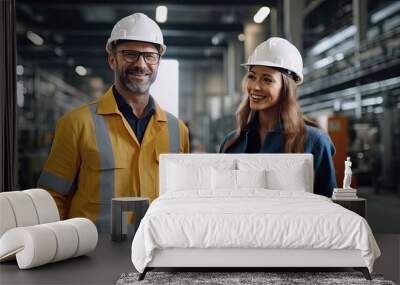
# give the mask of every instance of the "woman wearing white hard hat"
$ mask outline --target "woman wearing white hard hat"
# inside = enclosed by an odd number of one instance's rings
[[[303,63],[301,55],[295,46],[283,38],[273,37],[258,45],[244,65],[249,68],[243,83],[244,98],[236,113],[237,129],[228,134],[221,145],[220,152],[229,153],[312,153],[314,157],[314,168],[315,172],[314,193],[330,197],[336,184],[335,172],[332,159],[335,149],[328,135],[318,128],[316,124],[304,117],[297,101],[297,86],[303,82]]]

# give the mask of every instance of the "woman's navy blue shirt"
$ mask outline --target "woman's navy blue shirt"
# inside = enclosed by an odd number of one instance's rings
[[[304,153],[311,153],[314,157],[314,193],[322,195],[331,198],[333,190],[336,186],[336,182],[335,171],[332,158],[335,152],[335,148],[328,135],[323,132],[322,130],[306,125],[307,136],[305,144],[305,149]],[[264,144],[261,146],[257,127],[257,123],[252,123],[242,133],[237,141],[224,152],[229,153],[284,153],[284,137],[281,123],[277,124],[273,131],[267,133]],[[235,131],[231,131],[225,138],[220,148],[220,153],[223,150],[225,143],[235,135]]]

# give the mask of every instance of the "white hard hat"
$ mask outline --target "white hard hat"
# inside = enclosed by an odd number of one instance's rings
[[[144,14],[142,13],[135,13],[123,18],[116,23],[107,42],[106,47],[107,52],[111,52],[111,43],[117,40],[126,40],[139,41],[151,43],[160,45],[161,49],[161,54],[164,54],[166,50],[166,46],[163,41],[163,36],[160,28],[157,23]]]
[[[301,55],[297,48],[291,43],[285,39],[277,37],[272,37],[258,45],[250,56],[247,63],[241,65],[244,66],[251,66],[255,65],[272,67],[281,68],[286,70],[295,74],[297,78],[296,83],[301,84],[303,80],[303,63]]]

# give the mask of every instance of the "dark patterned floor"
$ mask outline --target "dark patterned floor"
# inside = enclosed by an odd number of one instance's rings
[[[123,274],[117,282],[117,285],[151,284],[164,285],[162,284],[181,285],[192,284],[235,285],[258,284],[289,285],[305,284],[344,285],[349,284],[359,285],[357,284],[396,285],[392,281],[384,280],[381,275],[372,275],[373,281],[366,280],[361,272],[148,272],[144,280],[138,281],[139,273],[131,273]]]

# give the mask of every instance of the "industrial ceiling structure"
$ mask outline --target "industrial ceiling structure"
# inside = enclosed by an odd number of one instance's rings
[[[253,16],[263,6],[274,8],[277,13],[277,35],[285,36],[284,22],[288,16],[285,12],[284,1],[274,0],[254,0],[242,1],[232,0],[176,1],[168,0],[161,2],[139,0],[135,1],[117,0],[112,2],[104,0],[71,1],[31,0],[19,0],[16,4],[18,63],[25,67],[26,73],[38,68],[57,75],[71,85],[84,90],[81,86],[88,83],[84,74],[94,78],[100,78],[103,82],[110,83],[112,74],[106,62],[105,44],[115,23],[120,19],[135,12],[142,12],[155,19],[157,5],[165,5],[168,9],[167,21],[159,24],[163,32],[167,50],[164,57],[195,62],[217,61],[223,65],[223,57],[229,41],[239,41],[239,35],[242,34],[242,42],[245,24],[253,22]],[[313,50],[339,37],[338,33],[344,34],[353,24],[352,0],[305,0],[301,14],[303,21],[301,48],[306,59],[306,73],[308,68],[307,55],[313,65],[324,63],[330,58],[334,58],[337,54],[319,55],[313,54]],[[325,84],[316,88],[306,86],[314,83],[312,74],[311,81],[307,80],[302,95],[312,95],[318,93]],[[376,1],[368,0],[368,11],[378,10],[381,6],[386,5],[388,1]],[[385,64],[376,76],[375,80],[387,76],[387,72],[394,72]],[[354,47],[354,41],[348,41],[348,50]],[[269,26],[270,16],[261,25]],[[335,52],[336,47],[332,46],[330,51]],[[350,86],[355,82],[346,81]],[[316,77],[321,77],[318,71]],[[329,91],[335,91],[336,87]]]
[[[22,0],[17,2],[17,36],[18,54],[22,61],[28,61],[33,64],[56,70],[72,68],[77,65],[85,66],[93,75],[97,75],[107,78],[109,71],[105,61],[105,43],[115,23],[120,19],[135,12],[142,12],[155,19],[156,4],[152,1],[128,1],[124,0],[112,1],[93,0],[89,1],[44,1]],[[277,5],[275,0],[265,1],[239,1],[185,1],[184,5],[177,1],[166,1],[159,3],[168,6],[168,20],[164,23],[159,23],[164,35],[164,40],[167,45],[166,58],[194,60],[221,59],[226,45],[226,40],[233,37],[237,39],[238,35],[243,32],[244,23],[250,21],[259,8],[266,5],[273,7]],[[32,42],[27,33],[32,33],[30,37],[37,35],[36,43]]]

